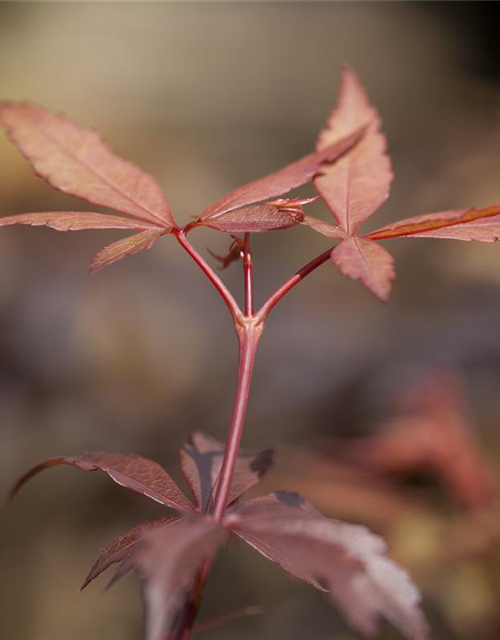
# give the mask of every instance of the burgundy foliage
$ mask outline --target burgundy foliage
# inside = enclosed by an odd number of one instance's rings
[[[164,229],[175,226],[169,206],[156,180],[131,163],[112,154],[104,144],[99,134],[92,129],[82,129],[64,115],[51,113],[37,106],[29,104],[4,102],[0,106],[0,122],[6,129],[10,138],[31,163],[36,173],[56,188],[64,192],[81,198],[89,202],[116,210]]]
[[[245,502],[234,508],[227,517],[226,524],[230,529],[292,575],[318,588],[317,578],[326,587],[327,597],[340,608],[351,625],[365,635],[370,636],[377,632],[380,619],[383,615],[412,640],[421,640],[427,637],[427,626],[418,605],[421,597],[406,573],[397,564],[385,557],[386,545],[384,541],[364,527],[327,518],[293,495],[291,501],[285,493],[268,499]]]
[[[387,143],[380,129],[380,120],[375,109],[370,105],[366,94],[352,70],[347,67],[344,71],[337,109],[330,115],[326,129],[321,132],[317,145],[318,150],[340,139],[349,131],[364,124],[368,125],[365,136],[351,151],[323,171],[314,181],[315,186],[335,218],[337,225],[306,217],[303,223],[325,236],[341,240],[331,253],[331,259],[343,274],[354,279],[358,279],[380,300],[387,301],[395,275],[394,260],[385,249],[372,241],[400,237],[424,237],[492,242],[500,238],[500,205],[479,209],[474,208],[434,213],[407,219],[362,235],[357,234],[360,226],[381,206],[388,196],[393,174],[390,161],[386,153]]]
[[[373,241],[401,237],[424,237],[492,242],[500,238],[500,205],[477,209],[472,208],[434,213],[407,219],[381,228],[371,233],[358,235],[359,227],[381,206],[388,196],[393,174],[379,117],[353,71],[345,67],[337,107],[329,116],[326,127],[319,135],[315,151],[278,171],[234,190],[211,205],[188,228],[204,225],[227,233],[259,233],[303,224],[329,238],[341,241],[331,252],[331,259],[344,275],[359,280],[382,301],[387,301],[395,275],[394,261],[388,252]],[[99,252],[91,264],[91,272],[153,246],[162,235],[178,232],[170,207],[155,179],[109,151],[96,131],[79,127],[64,115],[51,113],[38,106],[26,103],[2,102],[0,106],[0,121],[11,139],[32,164],[37,174],[44,178],[55,188],[93,203],[127,214],[130,218],[90,212],[45,212],[9,216],[0,220],[0,226],[13,224],[44,225],[60,231],[91,229],[135,229],[141,233],[116,242]],[[312,200],[287,199],[265,202],[313,180],[319,194],[335,218],[334,224],[304,215],[302,206]]]
[[[219,524],[199,511],[206,512],[218,478],[225,445],[197,431],[187,441],[180,451],[181,469],[196,501],[196,506],[188,500],[166,472],[156,462],[133,455],[87,454],[78,458],[57,458],[39,464],[21,478],[13,489],[13,495],[32,477],[44,469],[66,463],[85,471],[103,470],[117,483],[176,510],[178,515],[142,523],[120,535],[102,551],[83,584],[82,589],[114,563],[121,563],[110,585],[134,568],[142,578],[146,607],[146,640],[163,640],[184,597],[199,570],[231,533],[244,540],[267,558],[277,563],[293,576],[303,580],[325,593],[341,610],[350,624],[366,635],[374,634],[383,615],[412,640],[420,640],[426,637],[426,626],[418,606],[420,596],[405,572],[385,556],[386,544],[366,528],[326,518],[295,493],[280,492],[228,506],[224,520]],[[234,502],[247,490],[256,485],[270,468],[273,460],[272,451],[256,453],[240,451],[228,504]]]
[[[348,277],[359,280],[382,301],[387,301],[395,274],[394,260],[377,241],[400,237],[446,238],[487,242],[500,239],[500,205],[441,212],[410,218],[361,235],[359,229],[387,199],[393,174],[380,119],[353,71],[345,68],[337,107],[330,115],[314,151],[274,173],[242,186],[219,199],[183,228],[176,224],[169,205],[156,179],[109,151],[96,131],[79,127],[71,119],[28,103],[0,102],[0,125],[42,178],[55,188],[124,215],[93,212],[58,211],[28,213],[0,218],[0,227],[16,224],[50,227],[59,231],[94,229],[120,229],[138,232],[104,248],[92,261],[92,272],[153,245],[163,235],[174,237],[214,285],[232,315],[240,347],[240,357],[233,415],[226,446],[198,432],[180,450],[181,469],[194,500],[189,499],[159,464],[138,456],[97,453],[51,459],[34,467],[17,482],[12,495],[42,469],[68,464],[84,471],[103,471],[115,482],[175,510],[176,514],[138,525],[122,534],[102,551],[85,580],[83,588],[113,564],[120,563],[112,582],[134,569],[141,577],[145,602],[147,640],[188,640],[195,621],[212,556],[232,533],[291,574],[324,592],[356,630],[368,636],[375,634],[383,617],[411,640],[426,640],[427,627],[419,607],[420,596],[405,572],[386,556],[386,543],[364,527],[324,517],[296,494],[277,493],[238,503],[242,495],[259,482],[273,464],[272,451],[248,452],[239,450],[257,345],[271,309],[300,281],[329,259]],[[338,243],[297,271],[255,312],[250,234],[289,228],[304,225]],[[235,237],[226,256],[216,257],[224,267],[241,258],[244,268],[245,304],[242,310],[217,274],[188,241],[187,234],[200,225],[230,234],[241,233],[245,238]],[[437,421],[448,423],[447,441],[455,442],[454,455],[460,456],[459,440],[465,436],[452,416],[452,401],[444,397],[425,411],[427,431],[433,435]],[[372,445],[371,459],[382,465],[397,459],[396,452],[415,451],[414,431],[401,429],[402,436],[392,434]],[[281,198],[285,193],[311,182],[333,216],[328,222],[305,215],[303,207],[318,198]],[[421,453],[436,465],[449,464],[448,480],[465,492],[472,476],[460,478],[439,437]],[[481,492],[477,487],[466,497],[473,502]],[[460,459],[472,470],[475,461]]]

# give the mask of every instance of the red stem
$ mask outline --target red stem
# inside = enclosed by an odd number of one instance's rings
[[[237,327],[239,342],[239,359],[237,381],[231,424],[222,465],[213,504],[212,515],[216,521],[221,521],[224,513],[236,462],[244,424],[257,346],[263,331],[263,324],[254,320],[254,318],[246,318],[242,324]]]
[[[189,229],[179,231],[176,235],[180,244],[194,260],[214,285],[228,307],[234,320],[239,342],[239,358],[237,380],[233,410],[227,444],[211,511],[213,517],[217,522],[222,520],[227,502],[238,453],[244,424],[256,351],[263,329],[263,322],[253,317],[253,267],[249,234],[245,234],[245,241],[243,253],[245,288],[245,315],[241,310],[224,284],[211,268],[188,241],[185,234]],[[168,637],[177,640],[189,640],[198,613],[212,558],[208,558],[198,574],[188,596],[181,622],[176,631],[172,632]]]
[[[224,283],[210,266],[191,244],[187,239],[185,230],[181,229],[172,232],[176,237],[179,243],[193,259],[205,274],[215,287],[221,296],[229,310],[236,323],[242,318],[242,313],[238,305],[230,292]]]
[[[250,234],[245,234],[243,258],[245,289],[245,313],[243,314],[229,291],[221,280],[187,240],[185,235],[189,228],[177,232],[176,236],[180,244],[195,261],[216,288],[226,304],[234,320],[239,342],[239,358],[236,388],[231,423],[222,465],[211,510],[212,517],[218,522],[222,521],[227,503],[243,431],[257,347],[264,328],[264,323],[270,312],[281,299],[304,278],[329,259],[331,248],[304,266],[271,295],[258,312],[254,315],[253,306],[253,264],[250,246]],[[201,603],[204,588],[212,558],[209,557],[199,572],[187,600],[183,617],[176,631],[167,637],[177,640],[189,640]]]
[[[212,515],[215,520],[220,522],[224,514],[236,462],[243,429],[251,382],[253,369],[257,346],[263,330],[263,324],[256,321],[254,317],[246,317],[236,325],[239,342],[239,358],[236,391],[231,422],[227,444],[212,507]],[[166,640],[189,640],[201,603],[204,587],[212,560],[209,556],[198,574],[188,596],[181,622],[176,632],[170,634]]]
[[[299,270],[271,295],[254,316],[262,322],[264,322],[275,305],[293,288],[306,277],[329,259],[331,252],[331,248],[326,251],[315,258]]]
[[[244,241],[243,256],[244,275],[245,285],[245,314],[247,317],[253,315],[254,309],[253,286],[253,263],[250,245],[250,233],[245,233]]]

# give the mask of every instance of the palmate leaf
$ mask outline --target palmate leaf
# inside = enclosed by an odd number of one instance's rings
[[[1,102],[0,107],[0,124],[5,127],[10,138],[33,166],[35,172],[55,188],[98,205],[123,212],[135,218],[167,228],[173,228],[175,224],[168,204],[156,180],[131,163],[119,158],[109,150],[95,130],[82,128],[64,115],[52,113],[36,105],[25,103]]]
[[[244,502],[233,508],[226,518],[225,526],[248,542],[268,558],[277,563],[290,574],[317,587],[317,579],[328,590],[327,598],[339,607],[350,625],[366,636],[373,636],[378,630],[381,617],[385,617],[410,640],[425,640],[427,636],[427,625],[419,607],[420,595],[404,570],[386,556],[386,543],[363,526],[350,524],[324,517],[304,501],[294,504],[295,496],[291,500],[283,494],[258,501]]]
[[[140,524],[118,536],[111,544],[104,548],[88,574],[82,589],[113,564],[129,559],[143,534],[152,529],[160,528],[177,522],[181,514],[190,514],[199,510],[206,511],[211,497],[216,487],[224,453],[224,445],[197,431],[187,441],[180,451],[181,469],[195,499],[195,504],[186,496],[163,468],[155,462],[133,454],[128,456],[102,453],[90,453],[77,457],[63,457],[51,459],[38,464],[21,477],[10,492],[9,501],[32,478],[43,470],[60,465],[70,465],[84,471],[101,470],[108,474],[117,484],[141,494],[177,511],[178,515],[158,519]],[[227,502],[232,504],[246,491],[257,484],[273,464],[273,451],[267,450],[253,453],[240,450]],[[128,566],[124,565],[112,580],[110,585],[125,574]]]
[[[152,246],[161,235],[171,232],[176,226],[168,204],[155,179],[132,164],[114,155],[105,145],[96,131],[81,128],[65,116],[51,113],[43,108],[24,103],[0,102],[0,125],[4,126],[9,137],[31,163],[36,173],[47,180],[50,185],[66,193],[127,214],[131,218],[91,212],[76,212],[70,211],[30,213],[0,218],[0,226],[18,225],[47,226],[58,231],[97,229],[116,229],[139,230],[140,234],[121,240],[100,252],[92,264],[91,271],[95,271],[127,256]]]
[[[500,205],[477,209],[473,208],[433,213],[404,220],[388,225],[368,234],[359,235],[359,228],[383,203],[387,197],[393,176],[390,161],[386,153],[386,140],[380,130],[380,121],[377,113],[370,103],[354,72],[349,69],[344,69],[338,105],[330,117],[327,128],[320,134],[317,148],[320,149],[345,135],[347,131],[368,122],[366,134],[351,151],[323,171],[314,181],[315,186],[336,220],[335,224],[306,216],[302,223],[323,235],[341,241],[331,252],[331,260],[343,274],[353,279],[358,279],[381,301],[387,301],[395,275],[394,261],[387,251],[372,241],[401,237],[415,237],[469,240],[492,242],[500,239]]]
[[[375,109],[371,105],[353,70],[344,68],[337,109],[332,112],[326,127],[318,137],[317,148],[321,149],[359,126],[368,125],[363,138],[351,152],[326,169],[313,183],[339,225],[330,225],[309,219],[304,223],[327,237],[340,238],[340,244],[332,251],[331,259],[344,275],[359,280],[381,300],[386,300],[389,294],[391,283],[395,275],[393,261],[384,249],[365,240],[358,241],[354,239],[361,224],[374,213],[387,198],[393,177],[390,160],[386,152],[387,142],[380,130],[380,119]]]
[[[320,590],[340,608],[351,625],[366,635],[375,633],[381,616],[386,617],[411,640],[426,640],[426,625],[418,608],[419,594],[402,569],[385,557],[385,543],[363,527],[325,518],[297,494],[281,492],[249,500],[228,508],[221,524],[199,511],[206,510],[217,484],[224,448],[222,444],[198,432],[192,435],[181,451],[181,468],[195,498],[195,505],[186,497],[162,467],[152,461],[134,455],[96,454],[51,459],[34,467],[19,480],[12,491],[11,498],[32,477],[47,468],[63,464],[75,466],[84,471],[103,470],[117,483],[177,511],[177,515],[139,524],[119,536],[103,550],[91,568],[82,589],[112,565],[120,563],[108,587],[134,568],[141,578],[146,610],[146,640],[164,640],[188,591],[193,598],[199,598],[198,587],[193,582],[206,561],[210,560],[230,533],[240,537],[269,559],[281,565],[287,572]],[[238,499],[244,491],[257,484],[272,464],[272,451],[258,453],[240,452],[227,504]]]

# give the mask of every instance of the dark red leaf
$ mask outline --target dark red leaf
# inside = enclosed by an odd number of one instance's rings
[[[308,199],[286,199],[254,205],[233,210],[207,218],[204,222],[205,226],[221,231],[232,233],[252,232],[256,233],[287,228],[296,226],[304,220],[303,205],[314,201],[318,198],[310,198]]]
[[[349,151],[364,135],[365,127],[358,127],[357,130],[350,130],[349,135],[319,151],[314,152],[270,175],[236,189],[214,203],[201,214],[200,219],[206,225],[208,219],[232,210],[282,195],[293,189],[310,182],[314,176],[321,172],[326,164],[330,163]]]
[[[267,557],[280,565],[289,573],[316,586],[319,579],[329,592],[327,597],[340,608],[350,625],[365,635],[370,636],[376,634],[381,616],[386,618],[411,640],[424,640],[427,636],[427,626],[418,605],[421,597],[404,570],[385,556],[386,543],[363,526],[350,524],[324,517],[312,507],[306,508],[303,502],[296,506],[272,498],[268,501],[248,503],[243,502],[232,509],[225,521],[225,526],[244,539]]]
[[[216,488],[223,459],[225,446],[214,439],[199,432],[194,432],[180,450],[180,463],[183,474],[195,498],[197,506],[203,511],[207,510]],[[265,450],[258,452],[250,452],[240,449],[228,497],[228,504],[234,502],[245,492],[257,484],[273,465],[275,453],[271,450]]]
[[[136,254],[142,250],[149,249],[156,243],[163,233],[156,231],[145,231],[128,237],[115,242],[101,250],[94,258],[90,266],[90,272],[93,273],[122,259],[128,256]]]
[[[169,206],[156,180],[131,163],[116,156],[106,147],[98,133],[91,129],[84,129],[62,114],[53,114],[38,106],[26,103],[2,102],[0,106],[0,124],[5,127],[10,138],[32,165],[38,175],[44,178],[54,187],[64,192],[84,199],[92,203],[127,213],[133,217],[160,226],[167,231],[175,225]]]
[[[394,261],[391,255],[380,245],[366,238],[354,236],[340,242],[331,252],[331,258],[334,264],[338,267],[342,274],[354,279],[358,279],[381,301],[386,302],[389,296],[391,284],[395,277]]]
[[[212,556],[227,537],[227,533],[221,525],[204,516],[193,516],[182,520],[175,524],[147,533],[141,540],[127,564],[132,564],[142,578],[146,613],[146,640],[164,640],[170,630],[175,614],[181,605],[186,592],[192,584],[196,574],[206,559]]]
[[[128,456],[116,454],[96,453],[90,453],[77,457],[63,457],[51,459],[38,464],[20,478],[11,491],[10,498],[11,500],[27,481],[40,472],[50,467],[64,464],[74,466],[84,471],[91,471],[100,470],[105,472],[118,484],[150,498],[166,506],[181,512],[193,512],[193,505],[163,468],[154,461],[132,454]]]
[[[173,517],[166,517],[151,521],[142,523],[128,530],[119,536],[109,545],[102,550],[100,555],[91,568],[80,590],[81,592],[92,581],[113,564],[128,559],[133,552],[141,537],[150,530],[170,525],[180,520],[175,516]]]
[[[161,228],[151,223],[146,223],[122,217],[91,212],[65,211],[56,211],[54,212],[29,213],[2,217],[0,220],[0,226],[8,226],[18,224],[36,226],[46,226],[58,231],[75,231],[93,229],[121,229],[156,230],[157,234]]]
[[[367,97],[352,69],[346,68],[344,70],[337,109],[333,111],[324,130],[320,134],[316,148],[320,151],[362,127],[368,125],[365,135],[352,151],[324,170],[314,181],[315,186],[344,231],[350,235],[354,235],[362,223],[376,211],[387,198],[393,177],[390,160],[386,153],[387,142],[380,130],[380,120],[376,111],[370,104]]]
[[[450,239],[470,241],[490,242],[497,241],[500,236],[500,204],[480,209],[464,209],[426,214],[399,221],[381,228],[367,235],[371,239],[383,239],[404,236]]]

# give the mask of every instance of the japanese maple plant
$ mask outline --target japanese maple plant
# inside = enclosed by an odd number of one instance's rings
[[[29,103],[0,102],[0,122],[11,140],[32,164],[35,172],[55,188],[125,215],[75,211],[38,212],[2,217],[0,225],[44,225],[59,231],[94,229],[123,229],[137,232],[104,248],[91,262],[92,272],[153,245],[164,236],[177,242],[213,285],[232,316],[239,345],[239,361],[233,411],[226,444],[221,444],[203,433],[193,433],[180,451],[181,468],[192,496],[187,496],[158,463],[138,456],[96,453],[50,459],[33,468],[16,483],[12,495],[37,472],[56,465],[72,465],[83,471],[103,470],[115,482],[162,504],[170,511],[163,518],[143,523],[122,534],[101,552],[84,583],[84,587],[114,563],[119,563],[113,581],[134,569],[142,580],[147,640],[185,640],[191,636],[213,557],[231,534],[241,538],[288,573],[312,585],[342,612],[349,625],[367,637],[376,634],[384,617],[412,640],[427,639],[427,625],[419,607],[420,595],[404,570],[386,556],[385,541],[364,527],[325,517],[297,494],[281,492],[241,501],[241,496],[258,482],[272,465],[272,451],[253,453],[239,450],[257,348],[270,312],[288,292],[324,263],[333,263],[344,275],[359,280],[380,300],[387,301],[395,274],[393,257],[376,241],[398,237],[441,238],[490,242],[500,237],[500,205],[445,211],[409,218],[364,234],[359,227],[386,201],[393,175],[379,118],[352,70],[344,69],[338,103],[317,141],[315,151],[276,172],[239,188],[216,201],[185,226],[178,225],[156,179],[111,153],[95,130],[81,128],[64,115],[54,114]],[[336,242],[292,275],[259,307],[254,306],[251,235],[300,225]],[[191,233],[203,225],[232,236],[222,267],[240,260],[243,267],[244,305],[241,309],[217,272],[191,244]],[[303,213],[308,204],[319,197],[333,216],[326,222]],[[318,197],[283,199],[284,193],[312,182]]]

